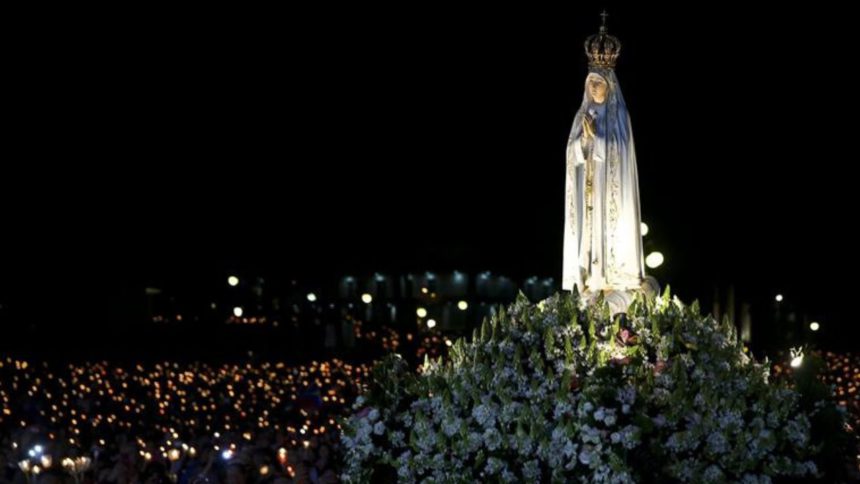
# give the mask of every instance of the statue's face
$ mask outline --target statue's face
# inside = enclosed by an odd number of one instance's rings
[[[590,97],[594,103],[599,104],[605,103],[608,86],[607,81],[602,77],[598,75],[590,75],[587,79],[586,84],[586,88]]]

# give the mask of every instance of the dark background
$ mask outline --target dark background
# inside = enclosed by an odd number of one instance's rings
[[[326,280],[348,273],[491,270],[520,278],[534,274],[560,278],[565,144],[587,70],[582,41],[598,29],[601,4],[526,11],[519,7],[444,10],[428,4],[413,9],[328,6],[317,11],[152,11],[36,12],[12,18],[4,72],[6,124],[0,202],[3,208],[0,250],[0,324],[6,349],[16,347],[16,339],[74,330],[91,335],[78,345],[110,345],[100,335],[136,327],[146,286],[193,294],[221,287],[228,272],[261,275],[271,281]],[[854,166],[856,82],[852,18],[838,5],[779,7],[631,5],[609,2],[609,31],[624,43],[617,71],[632,118],[638,158],[643,219],[650,225],[649,246],[666,254],[666,264],[652,273],[686,300],[712,298],[715,286],[735,285],[740,298],[767,315],[778,292],[803,315],[821,320],[831,343],[854,348],[858,333],[853,314],[856,268]]]

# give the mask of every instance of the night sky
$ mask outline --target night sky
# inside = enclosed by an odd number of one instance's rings
[[[234,270],[275,280],[297,277],[324,279],[343,274],[421,270],[490,270],[515,276],[561,276],[565,144],[588,70],[582,40],[597,31],[602,3],[556,10],[525,11],[509,7],[481,11],[369,9],[269,12],[137,12],[79,24],[33,16],[9,46],[12,56],[6,69],[7,138],[2,182],[3,224],[0,257],[0,323],[41,325],[116,324],[125,303],[148,286],[194,291]],[[856,29],[837,8],[768,10],[628,6],[609,2],[609,31],[624,43],[617,71],[632,119],[637,151],[643,219],[651,227],[647,245],[666,254],[666,264],[653,273],[687,300],[711,298],[714,285],[734,284],[748,301],[771,301],[776,292],[855,336],[853,277],[857,273],[855,156],[856,52],[849,40]]]

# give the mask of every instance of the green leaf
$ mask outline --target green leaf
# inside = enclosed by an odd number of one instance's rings
[[[569,335],[565,332],[564,339],[565,365],[565,366],[569,366],[573,364],[574,356],[574,352],[571,341]]]
[[[518,305],[529,305],[530,301],[526,295],[525,295],[521,289],[519,289],[517,295],[515,299],[515,303]]]
[[[489,322],[487,318],[484,318],[482,322],[481,329],[481,342],[488,342],[490,339],[492,334],[492,330]]]
[[[565,369],[563,374],[557,394],[557,398],[564,398],[569,392],[572,378],[570,370]]]
[[[475,462],[473,466],[473,469],[478,470],[482,470],[486,461],[486,456],[483,450],[479,450],[477,454],[475,460]]]
[[[555,341],[554,340],[554,328],[547,328],[544,332],[544,343],[545,351],[549,357],[551,355],[554,348]]]
[[[691,313],[697,317],[699,317],[701,314],[700,308],[700,304],[698,300],[694,300],[690,308]]]

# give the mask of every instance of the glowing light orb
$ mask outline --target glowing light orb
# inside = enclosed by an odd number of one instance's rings
[[[649,254],[648,255],[645,260],[647,267],[654,269],[660,266],[664,263],[664,257],[662,253],[656,251]]]

